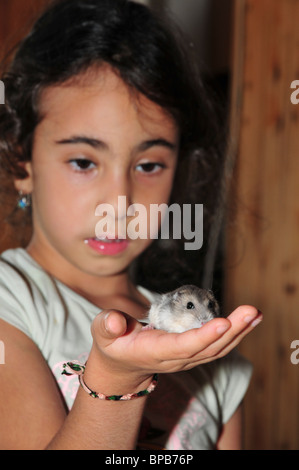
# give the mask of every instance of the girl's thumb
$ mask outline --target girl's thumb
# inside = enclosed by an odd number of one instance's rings
[[[121,336],[126,333],[127,327],[127,322],[125,314],[119,311],[115,310],[103,310],[93,321],[91,330],[94,339],[97,343],[101,343],[101,339],[114,339]]]

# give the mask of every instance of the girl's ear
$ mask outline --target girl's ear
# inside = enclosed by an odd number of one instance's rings
[[[19,164],[24,170],[25,173],[27,173],[27,177],[26,175],[25,178],[19,179],[15,179],[14,181],[14,185],[17,191],[20,192],[20,191],[24,194],[31,194],[33,190],[32,166],[31,162],[23,162]]]

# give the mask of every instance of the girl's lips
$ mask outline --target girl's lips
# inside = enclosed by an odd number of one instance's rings
[[[129,244],[128,240],[122,239],[111,239],[107,238],[103,239],[95,238],[90,238],[85,240],[85,243],[91,248],[101,254],[106,255],[116,255],[126,250]]]

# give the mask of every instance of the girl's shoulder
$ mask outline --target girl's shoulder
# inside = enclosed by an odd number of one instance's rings
[[[17,248],[13,249],[9,249],[1,253],[0,258],[0,282],[7,282],[13,278],[16,280],[19,278],[26,277],[28,280],[36,271],[42,272],[42,269],[38,265],[23,248]]]
[[[50,320],[53,316],[54,305],[59,311],[59,303],[60,295],[54,281],[31,257],[25,250],[21,248],[7,250],[0,255],[0,318],[20,330],[33,340],[40,346],[44,337],[44,332],[49,329]]]
[[[6,312],[12,308],[16,316],[18,310],[23,310],[30,307],[31,312],[36,304],[37,297],[41,301],[48,277],[44,270],[37,264],[23,248],[5,250],[0,256],[0,303],[1,301],[0,313]]]
[[[0,318],[24,332],[27,336],[31,337],[30,329],[30,321],[27,312],[33,312],[36,308],[33,292],[32,282],[30,275],[30,263],[25,250],[20,248],[16,249],[11,249],[4,252],[0,255]],[[32,320],[35,315],[31,315]]]

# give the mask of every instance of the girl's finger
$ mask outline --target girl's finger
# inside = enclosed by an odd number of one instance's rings
[[[164,342],[167,343],[167,350],[165,347],[165,356],[159,358],[166,360],[172,358],[175,360],[185,359],[193,357],[194,361],[198,360],[203,361],[222,356],[224,351],[229,351],[236,345],[256,326],[255,322],[260,321],[262,317],[259,311],[251,306],[240,306],[226,319],[214,319],[209,322],[200,329],[190,330],[184,333],[174,334],[166,334],[160,336],[160,343]],[[169,336],[173,336],[173,341],[167,342]]]
[[[236,333],[233,338],[231,342],[225,344],[224,348],[220,349],[219,357],[222,357],[229,353],[232,349],[238,346],[238,345],[246,335],[250,333],[258,324],[262,322],[263,318],[263,317],[262,313],[258,311],[258,315],[257,316],[253,318],[251,322],[249,316],[245,321],[245,328],[238,334]],[[220,346],[221,348],[221,343]]]
[[[258,310],[251,306],[239,306],[229,317],[231,324],[231,328],[216,341],[204,351],[208,362],[212,356],[216,359],[224,356],[237,347],[243,338],[248,334],[262,321],[263,317],[262,313]],[[202,363],[202,353],[200,359],[200,363]]]
[[[213,344],[227,331],[231,328],[231,324],[229,320],[225,319],[213,319],[201,328],[199,329],[194,329],[181,333],[169,333],[163,330],[141,331],[140,336],[142,336],[144,351],[150,351],[153,358],[165,363],[173,361],[175,362],[183,360],[191,360],[194,355],[200,354]],[[153,348],[153,344],[155,344],[154,350]]]
[[[115,310],[103,310],[94,320],[92,324],[91,330],[93,337],[97,344],[104,346],[106,346],[119,337],[125,334],[127,330],[127,320],[126,316],[122,312]]]

